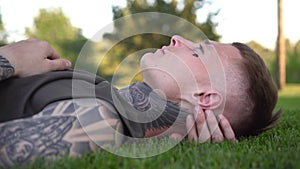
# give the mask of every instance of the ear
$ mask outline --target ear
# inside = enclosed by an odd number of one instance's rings
[[[204,109],[215,109],[219,107],[222,104],[223,100],[223,96],[218,92],[214,90],[210,90],[202,93],[197,93],[196,96],[197,97],[199,106],[203,107],[201,108]]]

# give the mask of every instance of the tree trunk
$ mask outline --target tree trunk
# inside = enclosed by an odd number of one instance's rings
[[[277,49],[277,83],[278,87],[280,90],[284,88],[286,83],[286,58],[285,43],[285,39],[283,33],[283,27],[282,8],[282,1],[284,0],[278,0],[278,30]]]

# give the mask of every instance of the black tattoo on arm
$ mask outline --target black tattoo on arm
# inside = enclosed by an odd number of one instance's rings
[[[99,146],[106,145],[114,146],[121,141],[116,138],[116,134],[122,132],[121,122],[117,114],[109,103],[100,100],[98,105],[86,105],[89,101],[88,99],[80,105],[68,100],[54,103],[48,106],[41,112],[33,117],[11,121],[0,124],[0,167],[7,167],[15,165],[25,165],[32,161],[38,157],[41,158],[52,159],[56,157],[64,155],[73,156],[78,156],[91,151],[99,149]]]
[[[56,117],[47,116],[34,119],[31,118],[23,120],[18,120],[4,124],[0,129],[0,148],[1,152],[0,161],[0,166],[10,166],[16,164],[23,164],[28,162],[38,157],[47,157],[61,155],[70,149],[71,143],[63,140],[63,138],[67,132],[71,129],[72,125],[76,118],[71,116]]]
[[[4,80],[12,76],[13,76],[15,70],[14,69],[7,59],[0,55],[0,81]]]

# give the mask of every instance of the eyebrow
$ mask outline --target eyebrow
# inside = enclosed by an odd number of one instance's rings
[[[203,54],[204,52],[204,50],[200,42],[199,49],[200,49]]]

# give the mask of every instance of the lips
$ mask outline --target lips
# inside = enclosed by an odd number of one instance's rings
[[[164,46],[160,49],[163,54],[165,54],[165,49],[166,51],[167,46]]]
[[[162,49],[157,49],[155,53],[160,52],[163,54],[165,54],[164,50]]]

